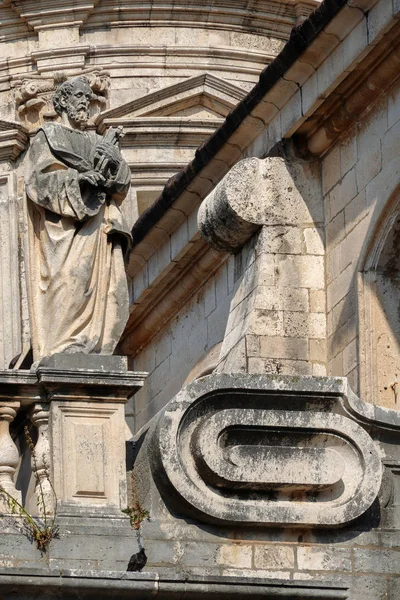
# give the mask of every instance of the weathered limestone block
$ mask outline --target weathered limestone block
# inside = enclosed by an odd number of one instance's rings
[[[381,459],[372,439],[365,429],[347,414],[349,391],[345,380],[339,378],[277,377],[213,374],[194,382],[180,392],[155,419],[149,431],[138,434],[142,444],[134,471],[139,492],[143,494],[143,505],[151,503],[152,486],[146,478],[146,460],[150,466],[152,476],[163,499],[169,507],[190,515],[201,521],[240,525],[337,527],[347,524],[366,512],[377,498],[382,478]]]

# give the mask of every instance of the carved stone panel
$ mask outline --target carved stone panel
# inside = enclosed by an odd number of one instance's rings
[[[108,505],[120,506],[120,483],[124,478],[123,465],[120,458],[124,456],[123,450],[124,442],[124,405],[104,404],[94,406],[84,402],[53,402],[51,406],[53,430],[54,480],[56,490],[63,503],[103,506]],[[62,455],[69,460],[57,460]],[[121,505],[124,506],[124,498]]]
[[[345,382],[340,379],[214,375],[192,383],[172,400],[161,415],[152,435],[149,454],[154,478],[167,494],[163,497],[203,520],[259,525],[318,526],[339,526],[356,519],[371,506],[379,492],[382,474],[381,461],[371,437],[360,425],[346,415],[344,408]]]

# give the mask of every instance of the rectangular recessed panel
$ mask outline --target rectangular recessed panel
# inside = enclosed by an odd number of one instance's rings
[[[63,468],[58,474],[63,491],[61,495],[65,501],[74,502],[81,505],[102,505],[119,504],[119,478],[122,474],[119,454],[120,450],[117,440],[120,440],[120,429],[123,425],[123,413],[114,406],[112,408],[103,404],[94,406],[72,403],[68,407],[65,403],[60,405],[60,420],[55,416],[53,422],[57,430],[57,421],[61,428],[60,446]]]
[[[73,426],[77,459],[75,466],[76,470],[75,480],[76,482],[76,491],[74,496],[99,497],[106,497],[105,482],[105,461],[104,452],[106,440],[105,437],[105,424],[103,420],[97,420],[97,422],[91,423],[74,422]]]

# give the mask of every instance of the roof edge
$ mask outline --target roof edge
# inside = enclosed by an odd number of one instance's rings
[[[323,0],[320,6],[313,11],[310,16],[299,25],[293,28],[289,39],[282,50],[268,66],[261,72],[259,81],[249,93],[237,105],[227,116],[223,123],[196,151],[194,159],[167,182],[162,192],[149,208],[142,213],[132,228],[133,247],[139,244],[145,237],[151,228],[156,225],[168,209],[172,207],[174,203],[186,187],[223,146],[229,139],[242,122],[251,112],[267,93],[289,69],[347,2],[347,0]]]

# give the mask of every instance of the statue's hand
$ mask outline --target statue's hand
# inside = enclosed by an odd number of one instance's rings
[[[118,169],[121,163],[122,159],[120,152],[117,146],[104,142],[99,142],[96,147],[96,154],[107,159],[115,169]]]
[[[85,172],[78,175],[78,181],[81,186],[85,183],[89,183],[94,186],[98,186],[105,183],[105,179],[103,175],[100,173],[93,170],[92,170]]]

